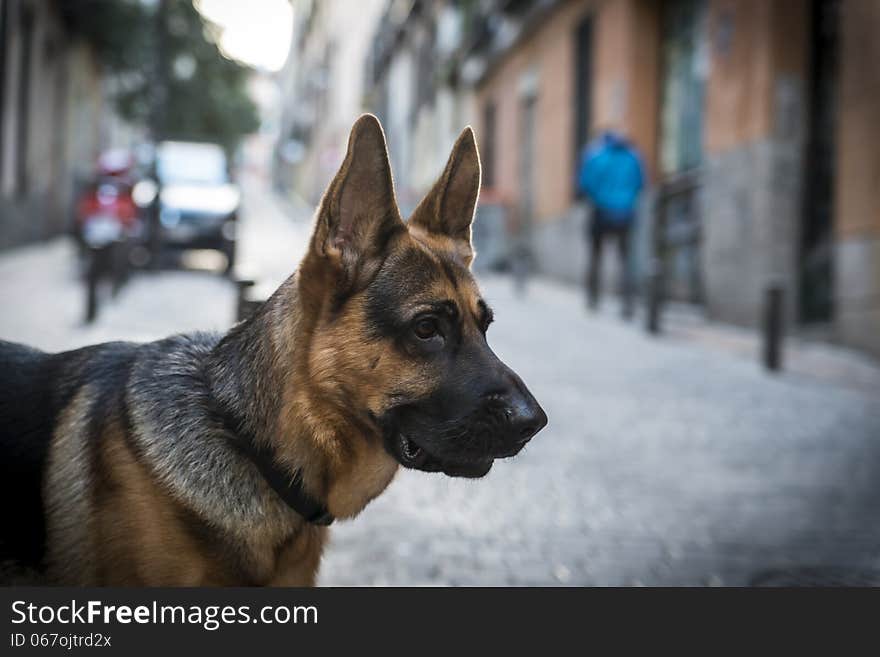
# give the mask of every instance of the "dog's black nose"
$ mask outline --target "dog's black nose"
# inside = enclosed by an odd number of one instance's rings
[[[547,425],[548,419],[545,412],[517,374],[492,355],[499,366],[490,378],[493,386],[487,396],[493,419],[496,423],[498,447],[508,455],[516,454],[529,440]],[[504,421],[500,417],[503,412]]]
[[[516,395],[508,408],[508,420],[510,424],[511,434],[516,442],[525,443],[547,425],[547,416],[538,403],[529,393],[525,395]]]

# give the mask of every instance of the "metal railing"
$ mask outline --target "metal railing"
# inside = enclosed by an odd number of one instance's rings
[[[656,333],[660,330],[662,307],[664,302],[670,299],[700,304],[704,301],[700,253],[702,236],[701,217],[699,198],[701,187],[701,169],[697,168],[667,177],[658,185],[654,208],[654,220],[652,244],[652,260],[648,269],[646,285],[646,327],[649,332]]]

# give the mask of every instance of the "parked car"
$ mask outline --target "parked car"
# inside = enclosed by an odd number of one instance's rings
[[[227,159],[223,148],[217,144],[169,141],[157,145],[155,165],[159,192],[158,209],[159,242],[163,248],[181,249],[212,249],[220,251],[226,256],[226,272],[231,272],[235,261],[236,227],[240,202],[240,190],[231,180]]]

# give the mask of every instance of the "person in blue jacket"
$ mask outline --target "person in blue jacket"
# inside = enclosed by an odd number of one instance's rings
[[[629,236],[636,217],[639,196],[644,184],[644,169],[641,157],[635,146],[621,134],[610,130],[602,132],[585,147],[578,172],[578,188],[593,206],[592,219],[589,224],[590,257],[586,275],[586,288],[589,306],[594,309],[598,306],[600,281],[599,277],[603,241],[609,236],[617,237],[620,255],[622,276],[623,313],[625,317],[631,316],[633,308],[633,283],[629,263]]]

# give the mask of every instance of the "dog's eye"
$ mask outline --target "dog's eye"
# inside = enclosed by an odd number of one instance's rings
[[[414,324],[414,331],[417,337],[423,340],[428,340],[438,335],[439,330],[436,320],[432,318],[421,318]]]

